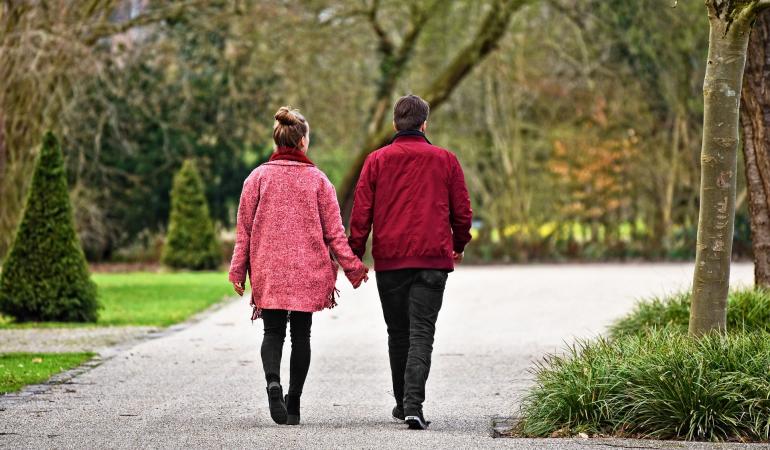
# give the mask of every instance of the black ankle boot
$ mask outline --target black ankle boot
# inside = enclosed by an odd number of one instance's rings
[[[392,413],[392,417],[396,420],[402,422],[405,420],[405,416],[403,406],[399,405],[397,405],[393,408]]]
[[[281,385],[277,382],[270,382],[267,387],[267,391],[269,404],[270,413],[273,420],[278,424],[287,424],[287,411],[284,399]]]
[[[287,411],[287,425],[299,425],[300,421],[300,396],[288,394],[285,400]]]

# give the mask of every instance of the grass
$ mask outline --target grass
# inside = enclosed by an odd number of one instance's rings
[[[0,328],[109,326],[118,325],[167,326],[181,322],[232,294],[232,287],[224,272],[183,272],[161,273],[132,272],[134,273],[97,273],[92,276],[98,287],[99,300],[103,308],[99,312],[98,321],[94,324],[53,323],[49,322],[16,323],[8,318],[0,317]]]
[[[675,329],[652,330],[645,335],[626,335],[614,340],[604,339],[581,342],[570,348],[566,354],[549,356],[534,369],[536,381],[533,389],[523,398],[518,434],[525,436],[539,437],[572,435],[583,432],[592,435],[609,435],[666,439],[770,441],[770,335],[763,333],[714,334],[698,339],[693,339]]]
[[[9,353],[0,355],[0,394],[18,391],[25,385],[42,383],[58,373],[78,366],[93,357],[94,353]]]
[[[610,337],[578,342],[562,355],[549,355],[534,368],[535,387],[528,392],[522,402],[521,420],[516,431],[523,436],[568,436],[580,433],[626,437],[644,437],[664,439],[770,441],[770,291],[761,289],[744,289],[730,292],[728,301],[727,334],[714,334],[698,339],[687,336],[691,297],[689,292],[648,299],[638,303],[633,311],[610,326]]]
[[[688,291],[661,298],[657,297],[639,302],[631,313],[614,323],[610,328],[610,336],[614,338],[634,334],[644,334],[653,329],[669,328],[683,332],[687,332],[690,310],[691,295]],[[727,330],[732,331],[761,331],[770,332],[770,290],[752,288],[731,291],[728,298]]]

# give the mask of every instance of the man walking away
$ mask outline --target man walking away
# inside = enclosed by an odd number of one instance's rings
[[[462,169],[454,154],[430,143],[425,135],[429,111],[429,104],[416,95],[407,95],[397,101],[394,108],[395,137],[390,144],[370,154],[365,162],[356,190],[351,218],[349,243],[355,254],[363,259],[370,230],[374,229],[372,252],[374,258],[377,284],[387,328],[390,364],[396,405],[392,413],[395,418],[405,420],[411,429],[426,429],[429,423],[424,418],[422,408],[431,361],[436,322],[441,305],[448,273],[454,269],[454,264],[462,261],[464,248],[471,239],[470,234],[472,211]]]

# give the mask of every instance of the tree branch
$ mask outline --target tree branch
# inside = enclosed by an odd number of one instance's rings
[[[396,60],[405,63],[409,56],[411,54],[416,42],[430,16],[429,11],[433,9],[439,2],[441,0],[433,0],[427,7],[423,8],[413,5],[411,15],[415,19],[410,22],[409,27],[403,38],[402,42],[398,50]]]
[[[436,108],[446,100],[470,71],[484,59],[496,46],[499,40],[505,33],[513,13],[533,0],[500,0],[495,2],[480,26],[473,40],[463,49],[458,53],[446,69],[438,75],[425,91],[425,100],[429,102],[432,108]]]
[[[205,2],[199,0],[194,1],[175,3],[170,6],[160,9],[152,9],[133,18],[119,23],[114,23],[104,20],[89,29],[88,33],[83,38],[83,42],[87,45],[93,45],[100,39],[122,33],[134,28],[149,25],[173,18],[179,17],[189,8],[205,4]]]
[[[506,32],[513,13],[534,0],[494,0],[492,7],[484,17],[472,41],[467,45],[453,58],[451,63],[430,83],[423,96],[434,110],[447,100],[454,90],[476,65],[495,48],[498,41]],[[391,133],[389,126],[384,121],[384,112],[389,105],[395,81],[408,60],[408,56],[394,72],[383,72],[383,77],[373,112],[364,146],[351,165],[342,183],[339,199],[342,205],[344,219],[347,223],[352,205],[353,193],[363,164],[369,153],[386,144]],[[420,30],[427,19],[429,9],[425,8],[426,18],[414,20],[417,32],[410,42],[408,31],[398,53],[408,48],[406,55],[410,54]]]
[[[770,0],[759,0],[756,4],[755,9],[757,13],[758,13],[768,8],[770,8]]]
[[[392,55],[394,50],[394,46],[387,33],[377,18],[380,6],[380,0],[373,0],[370,8],[366,12],[366,16],[369,23],[378,39],[378,50],[384,57],[388,57]]]

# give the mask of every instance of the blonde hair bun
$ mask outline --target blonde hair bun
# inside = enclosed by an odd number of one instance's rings
[[[300,121],[293,111],[287,106],[282,106],[276,113],[274,117],[280,124],[288,126],[297,125]]]

